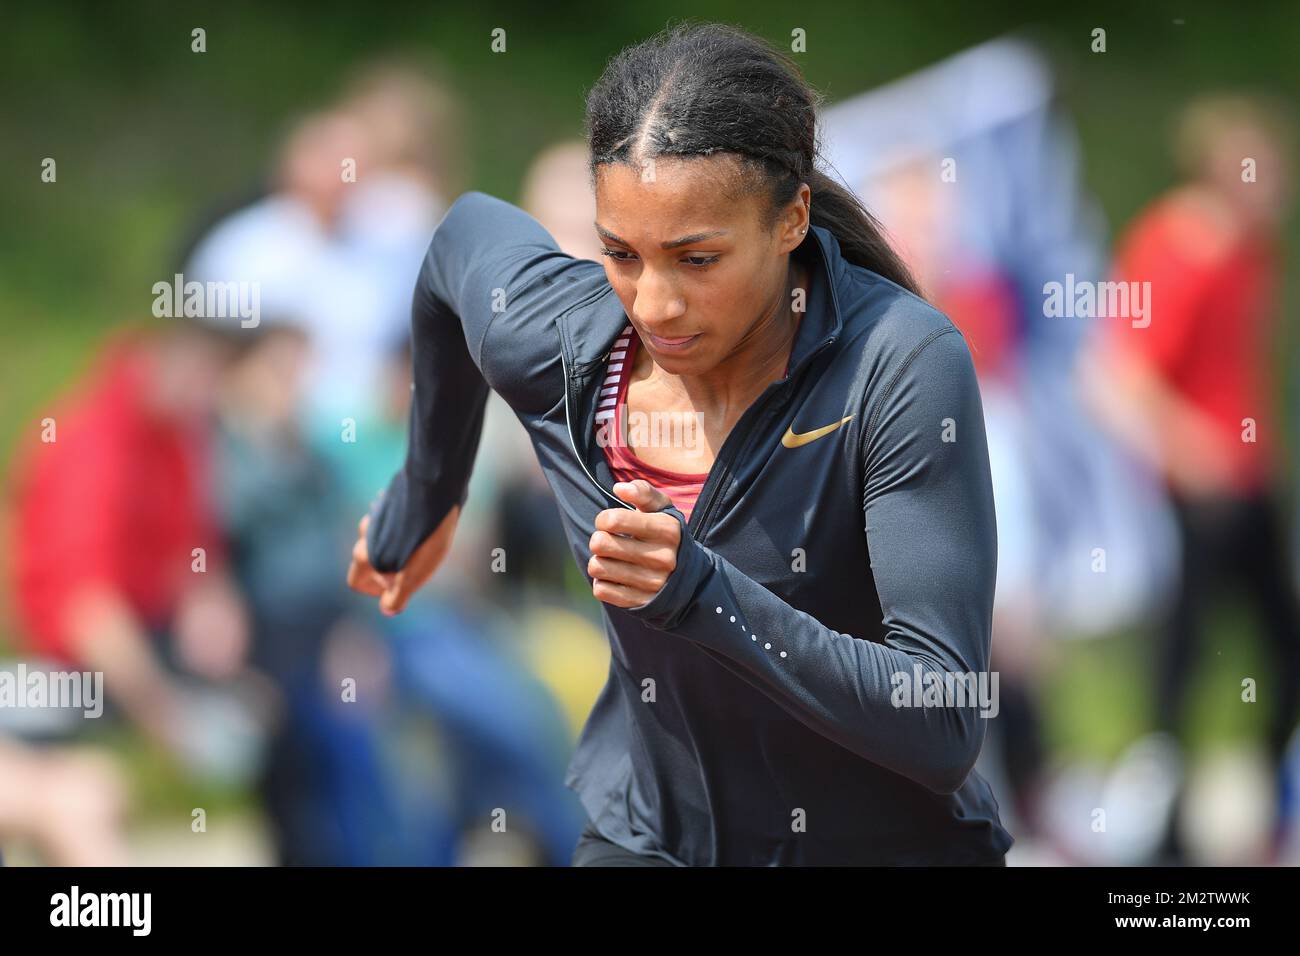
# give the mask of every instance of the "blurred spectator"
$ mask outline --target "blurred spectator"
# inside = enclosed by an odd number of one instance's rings
[[[423,55],[418,62],[388,57],[362,64],[349,77],[343,88],[340,109],[353,115],[366,127],[367,143],[378,173],[388,177],[403,178],[421,184],[428,193],[438,196],[457,196],[464,188],[465,133],[463,111],[459,97],[454,93],[447,69]]]
[[[337,792],[322,774],[314,773],[312,743],[326,750],[336,736],[315,732],[311,719],[327,694],[317,670],[325,631],[341,618],[345,606],[336,586],[337,568],[331,554],[343,545],[338,520],[339,502],[328,471],[302,442],[298,420],[306,342],[301,330],[272,320],[260,342],[229,369],[222,385],[215,471],[221,518],[230,541],[232,570],[248,600],[253,660],[280,692],[278,717],[258,785],[275,839],[277,861],[283,865],[371,862],[373,858],[345,852],[340,831],[347,809],[332,801]],[[370,763],[358,760],[355,776],[366,777]]]
[[[236,566],[253,611],[254,657],[280,688],[284,706],[261,789],[276,832],[281,863],[450,863],[458,860],[460,834],[488,822],[492,808],[509,809],[514,833],[529,833],[543,861],[567,862],[581,823],[576,800],[561,784],[570,743],[563,712],[527,670],[515,624],[487,601],[487,586],[503,579],[490,566],[499,487],[513,478],[517,461],[533,463],[531,449],[503,436],[518,423],[498,417],[488,426],[468,514],[447,569],[398,621],[383,619],[341,586],[348,546],[333,539],[352,534],[356,519],[404,458],[410,391],[409,310],[415,276],[445,202],[442,191],[459,178],[456,103],[444,89],[405,66],[383,63],[364,69],[346,86],[341,103],[296,125],[281,155],[275,192],[221,224],[196,246],[190,271],[205,279],[260,281],[269,335],[229,375],[222,408],[220,485]],[[434,780],[420,775],[404,745],[410,726],[427,720],[442,743]],[[512,580],[527,566],[555,568],[552,555],[533,563],[515,535],[507,544]],[[358,684],[357,704],[340,703],[339,682],[350,675]],[[543,514],[555,515],[555,505],[543,487]]]
[[[359,421],[372,413],[393,344],[408,334],[411,289],[435,225],[447,206],[446,190],[458,188],[463,141],[457,101],[445,84],[409,65],[386,61],[362,67],[346,86],[340,105],[302,118],[293,125],[277,158],[272,193],[221,221],[194,248],[186,272],[201,280],[260,282],[264,311],[301,325],[309,332],[306,417],[309,437],[327,454],[341,453],[339,435],[343,420]]]
[[[1229,581],[1239,585],[1257,611],[1275,663],[1259,681],[1259,698],[1269,713],[1267,744],[1274,763],[1280,765],[1300,708],[1300,628],[1280,491],[1282,441],[1277,437],[1272,353],[1278,341],[1277,296],[1280,228],[1290,207],[1294,133],[1281,111],[1255,99],[1213,95],[1193,102],[1182,116],[1174,151],[1185,181],[1142,211],[1121,238],[1113,279],[1150,288],[1148,321],[1111,318],[1087,366],[1095,404],[1115,433],[1160,474],[1171,496],[1182,538],[1181,584],[1159,637],[1154,703],[1158,730],[1172,736],[1182,728],[1183,705],[1211,605]],[[1167,849],[1173,858],[1181,858],[1175,826]],[[1285,827],[1295,808],[1283,802],[1278,827]]]
[[[195,710],[186,690],[173,678],[169,661],[207,680],[224,680],[239,672],[247,641],[244,607],[224,571],[224,545],[211,508],[206,424],[220,370],[237,352],[249,331],[178,319],[164,328],[119,333],[105,347],[85,379],[52,410],[42,441],[30,440],[14,468],[13,583],[26,651],[103,674],[108,699],[154,740],[182,752],[196,745]],[[154,638],[167,632],[174,643],[157,645]]]
[[[1044,283],[1104,278],[1104,222],[1081,173],[1082,162],[1072,119],[1060,98],[1051,65],[1035,44],[1015,35],[992,39],[888,84],[830,106],[822,113],[826,157],[872,210],[891,206],[890,171],[921,155],[930,163],[926,172],[943,203],[942,215],[930,215],[938,235],[909,237],[912,242],[948,242],[942,258],[948,307],[962,308],[973,294],[1001,311],[1009,299],[1016,305],[1011,321],[993,319],[985,304],[965,308],[963,332],[970,332],[976,362],[986,365],[994,347],[1014,383],[1015,414],[1024,429],[1013,460],[993,463],[999,521],[999,592],[1005,584],[1000,564],[1008,559],[1030,575],[1039,628],[1048,634],[1074,638],[1106,635],[1153,612],[1172,573],[1172,536],[1165,503],[1159,491],[1088,416],[1073,387],[1077,350],[1090,325],[1088,319],[1049,317],[1044,308]],[[1124,561],[1122,573],[1097,575],[1086,557],[1100,544]],[[1006,428],[1001,438],[990,434],[991,456],[998,456],[1016,431]],[[998,495],[998,472],[1017,487]]]
[[[355,184],[346,181],[346,162],[355,162],[358,177],[369,163],[364,127],[354,118],[334,111],[307,117],[293,128],[278,160],[276,192],[227,218],[199,243],[186,270],[187,278],[206,281],[259,283],[263,314],[310,324],[313,365],[309,374],[309,395],[338,434],[338,417],[355,416],[367,390],[374,385],[380,353],[406,316],[383,309],[383,296],[350,257],[341,235],[345,199]]]

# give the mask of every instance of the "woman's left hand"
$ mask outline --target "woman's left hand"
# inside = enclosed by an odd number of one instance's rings
[[[677,554],[681,539],[681,525],[677,518],[662,511],[672,503],[668,496],[641,478],[631,482],[620,482],[613,486],[614,494],[638,510],[607,509],[598,513],[589,546],[592,553],[587,570],[592,579],[593,594],[601,601],[622,608],[636,607],[647,603],[660,591],[677,565]]]

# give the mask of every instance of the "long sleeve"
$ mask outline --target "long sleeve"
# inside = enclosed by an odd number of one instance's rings
[[[489,386],[497,390],[516,410],[553,404],[562,384],[555,372],[559,351],[547,305],[555,300],[554,278],[577,271],[579,261],[564,254],[536,220],[513,205],[479,192],[468,192],[454,202],[435,231],[418,276],[412,302],[413,391],[406,462],[372,506],[367,541],[371,564],[380,572],[398,571],[456,504],[464,504],[481,435]]]
[[[824,627],[690,537],[680,511],[668,508],[683,524],[677,566],[664,588],[645,604],[628,610],[646,623],[693,641],[804,724],[860,756],[943,794],[958,790],[974,765],[986,732],[978,693],[963,706],[895,706],[916,701],[911,686],[924,687],[938,677],[987,673],[996,564],[996,528],[982,408],[970,355],[962,336],[950,326],[933,332],[916,346],[879,400],[863,409],[870,421],[863,438],[864,524],[886,635],[882,644]],[[859,588],[865,583],[845,580],[844,588]]]

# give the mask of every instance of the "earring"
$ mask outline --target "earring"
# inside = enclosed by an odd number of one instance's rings
[[[803,234],[807,232],[806,228],[802,228],[804,229],[801,229],[801,234]]]

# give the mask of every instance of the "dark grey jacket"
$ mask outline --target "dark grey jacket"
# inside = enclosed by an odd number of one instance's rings
[[[602,604],[612,655],[609,678],[586,724],[566,779],[603,835],[628,848],[685,865],[994,863],[1012,844],[988,784],[972,769],[984,740],[987,708],[964,694],[988,667],[996,553],[995,520],[980,395],[966,341],[945,316],[901,287],[843,258],[834,235],[815,225],[797,252],[814,270],[786,379],[770,385],[740,419],[720,450],[689,522],[684,522],[676,570],[650,603],[628,610]],[[596,513],[621,505],[593,421],[607,356],[628,319],[600,264],[566,256],[533,217],[496,198],[473,191],[457,199],[436,231],[417,282],[413,308],[414,390],[408,461],[373,508],[367,546],[376,569],[395,571],[467,491],[489,387],[504,397],[526,428],[559,504],[570,547],[585,574]],[[788,428],[801,435],[849,416],[842,428],[795,448],[782,444]],[[947,675],[947,696],[933,682]]]

